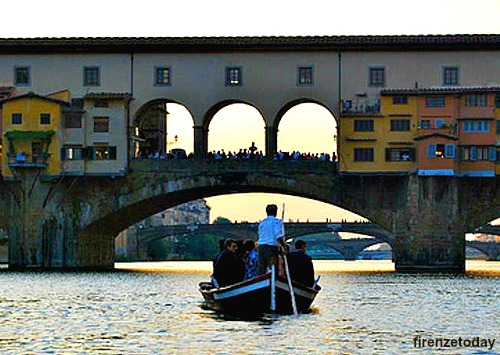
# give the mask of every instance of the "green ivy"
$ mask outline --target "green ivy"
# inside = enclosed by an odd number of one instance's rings
[[[55,130],[35,131],[23,131],[15,130],[13,131],[9,131],[4,134],[7,139],[12,140],[31,140],[35,139],[42,140],[48,140],[55,134]]]

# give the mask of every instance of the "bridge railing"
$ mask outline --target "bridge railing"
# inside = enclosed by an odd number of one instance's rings
[[[131,171],[140,172],[191,172],[194,170],[201,172],[205,171],[213,173],[232,172],[240,172],[263,171],[276,172],[299,173],[337,174],[337,162],[332,162],[316,160],[288,160],[284,161],[264,160],[199,160],[195,159],[191,160],[183,160],[171,159],[167,160],[153,159],[137,159],[131,161],[129,167]]]

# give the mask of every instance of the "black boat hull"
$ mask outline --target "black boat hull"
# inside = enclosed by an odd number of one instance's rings
[[[229,314],[246,315],[256,315],[266,313],[272,313],[271,304],[271,274],[257,276],[258,277],[229,286],[221,288],[215,288],[208,290],[204,289],[200,289],[208,307],[215,310],[222,311]],[[293,314],[293,311],[290,292],[286,278],[277,277],[275,284],[275,309],[274,313],[283,314]],[[318,290],[293,282],[293,287],[296,305],[299,313],[304,313],[309,309],[318,291]]]

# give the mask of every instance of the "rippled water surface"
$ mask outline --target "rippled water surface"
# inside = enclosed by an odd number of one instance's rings
[[[500,354],[500,263],[475,262],[468,264],[469,273],[460,276],[393,273],[393,264],[381,261],[331,262],[316,262],[316,271],[322,275],[321,284],[323,288],[315,301],[313,313],[299,316],[269,316],[251,321],[226,318],[200,307],[202,298],[197,289],[198,282],[207,280],[210,262],[174,262],[143,264],[116,264],[120,271],[103,273],[80,273],[0,272],[0,354],[296,354],[419,354],[424,353],[455,354]],[[418,334],[423,338],[471,338],[476,337],[496,339],[493,349],[415,349],[413,340]]]

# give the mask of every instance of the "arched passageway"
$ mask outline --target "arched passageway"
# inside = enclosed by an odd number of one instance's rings
[[[194,122],[193,117],[187,108],[180,103],[167,99],[156,99],[145,104],[138,110],[134,119],[131,149],[132,157],[165,157],[173,148],[182,149],[188,153],[193,151],[194,143],[194,139],[193,126]]]
[[[304,99],[292,102],[281,109],[276,119],[275,126],[277,134],[277,150],[293,155],[293,153],[299,152],[301,154],[295,156],[303,159],[309,159],[320,158],[322,153],[327,154],[335,159],[337,150],[337,124],[336,119],[329,109],[322,104],[311,100]]]
[[[208,134],[208,152],[213,153],[237,153],[248,149],[253,144],[257,148],[256,152],[262,151],[264,154],[265,130],[265,120],[261,113],[254,107],[249,104],[240,102],[236,103],[232,102],[227,102],[221,104],[211,110],[210,115],[206,117],[206,122]]]

